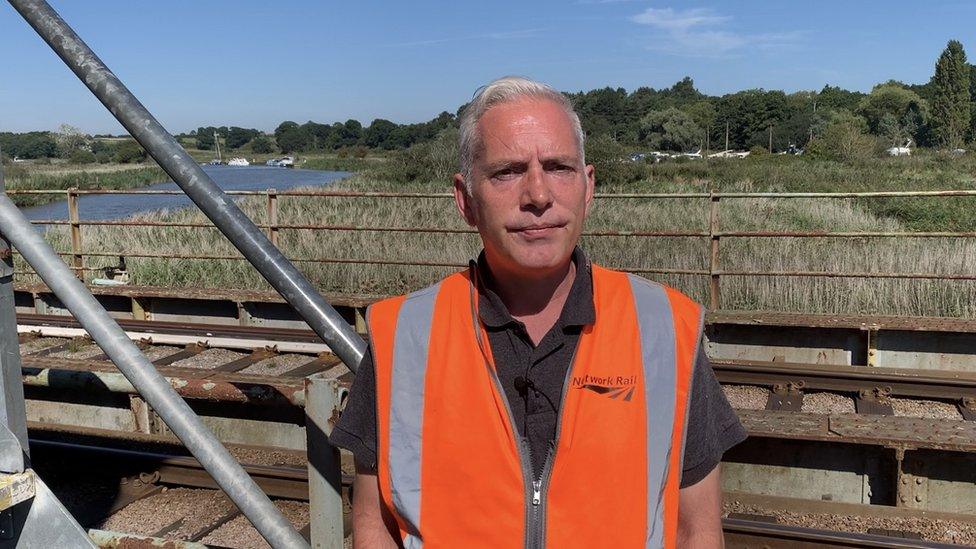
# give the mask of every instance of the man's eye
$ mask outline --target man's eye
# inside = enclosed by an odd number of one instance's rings
[[[506,169],[498,171],[492,177],[496,179],[510,179],[516,176],[517,172],[513,169]]]

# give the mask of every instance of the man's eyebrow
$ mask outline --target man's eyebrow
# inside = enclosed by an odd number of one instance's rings
[[[574,155],[569,155],[561,156],[557,155],[557,156],[546,157],[542,159],[542,162],[547,164],[556,163],[566,164],[570,165],[574,165],[578,163],[578,157]]]
[[[527,164],[525,161],[512,159],[513,160],[503,160],[491,163],[485,166],[485,172],[491,172],[496,171],[502,169],[523,166]]]

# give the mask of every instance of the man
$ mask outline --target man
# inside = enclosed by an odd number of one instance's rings
[[[551,88],[524,78],[500,78],[479,91],[460,119],[461,172],[453,177],[457,210],[480,234],[485,249],[468,271],[451,275],[433,287],[375,304],[369,311],[370,353],[364,358],[345,410],[332,435],[332,442],[353,452],[356,458],[353,510],[354,541],[357,547],[722,547],[719,463],[722,453],[745,437],[700,348],[702,309],[679,292],[637,277],[591,265],[577,245],[594,194],[594,168],[584,162],[582,129],[568,99]]]

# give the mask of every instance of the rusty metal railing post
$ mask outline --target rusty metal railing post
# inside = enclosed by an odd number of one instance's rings
[[[269,188],[267,191],[267,212],[268,236],[272,244],[277,247],[279,245],[278,238],[278,209],[277,205],[278,201],[278,195],[275,188]]]
[[[79,279],[84,281],[84,263],[83,248],[78,205],[78,198],[77,188],[73,187],[67,190],[67,204],[70,227],[70,237],[72,257],[72,268]]]
[[[720,197],[715,194],[714,190],[710,190],[709,220],[710,252],[709,270],[710,276],[710,308],[712,311],[721,309],[720,264],[719,211]]]

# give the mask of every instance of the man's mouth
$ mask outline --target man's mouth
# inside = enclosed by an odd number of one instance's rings
[[[548,235],[565,226],[564,224],[558,223],[546,223],[544,224],[534,224],[515,228],[511,231],[528,237],[540,237]]]

